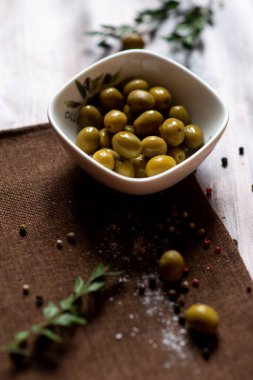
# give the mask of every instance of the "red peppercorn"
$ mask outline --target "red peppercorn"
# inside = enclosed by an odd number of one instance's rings
[[[209,247],[211,243],[211,241],[210,240],[206,238],[205,240],[204,238],[203,244],[204,248],[209,248]]]
[[[212,194],[212,188],[208,187],[207,189],[206,187],[206,194],[207,196],[211,196]]]
[[[192,286],[197,287],[195,288],[199,287],[199,283],[200,283],[198,279],[196,278],[195,277],[192,281]]]
[[[183,269],[183,276],[188,276],[189,272],[189,267],[185,266]]]
[[[216,246],[214,251],[216,255],[217,254],[220,254],[221,252],[221,248],[218,246]]]

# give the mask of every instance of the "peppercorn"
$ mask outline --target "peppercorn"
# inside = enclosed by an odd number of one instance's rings
[[[186,325],[185,324],[185,319],[184,315],[179,315],[178,318],[178,323],[182,326]]]
[[[209,248],[211,241],[210,240],[206,238],[207,239],[204,239],[203,243],[203,247],[207,249],[208,248]]]
[[[192,281],[192,286],[198,288],[199,286],[199,280],[196,278],[195,277]]]
[[[174,301],[177,297],[177,293],[175,289],[169,289],[168,294],[171,301]]]
[[[202,355],[204,359],[208,360],[210,357],[211,351],[210,353],[210,348],[208,347],[203,347],[202,350]]]
[[[156,279],[154,275],[150,275],[148,279],[148,284],[149,288],[153,290],[156,289],[157,283]]]
[[[19,228],[19,232],[20,236],[24,237],[25,235],[26,237],[27,232],[27,228],[25,224],[21,224]]]
[[[252,289],[251,286],[247,286],[246,291],[247,293],[251,293]]]
[[[201,237],[202,237],[206,234],[206,230],[204,228],[200,228],[197,232],[197,235]]]
[[[29,290],[30,288],[28,284],[24,284],[22,288],[23,294],[24,295],[28,295],[29,294]]]
[[[178,300],[179,305],[183,307],[184,305],[185,307],[186,300],[185,302],[185,297],[182,295],[181,295]]]
[[[37,297],[36,295],[36,306],[39,307],[43,306],[44,300],[42,296],[38,295]]]
[[[194,229],[196,226],[194,222],[193,222],[189,223],[189,225],[190,229]]]
[[[184,277],[188,276],[189,272],[189,267],[185,266],[183,269],[183,275]]]
[[[222,163],[222,167],[226,168],[228,164],[228,159],[225,157],[224,157],[221,159]]]
[[[188,291],[190,286],[188,281],[183,281],[180,285],[181,288],[183,292],[187,292]]]
[[[140,296],[143,296],[145,292],[145,288],[144,284],[140,284],[138,290]]]
[[[57,249],[59,249],[59,250],[63,248],[63,241],[59,239],[58,239],[56,243]]]
[[[206,194],[207,196],[211,196],[212,194],[212,188],[208,187],[207,189],[206,187]]]
[[[239,147],[239,155],[243,155],[244,153],[244,148],[243,147]]]
[[[181,312],[181,308],[179,304],[177,303],[175,303],[173,309],[174,307],[174,312],[175,314],[179,314]]]
[[[69,232],[67,235],[67,240],[70,244],[74,244],[76,241],[76,236],[74,232]]]
[[[218,246],[216,246],[214,251],[216,255],[217,254],[220,254],[221,252],[221,248]]]

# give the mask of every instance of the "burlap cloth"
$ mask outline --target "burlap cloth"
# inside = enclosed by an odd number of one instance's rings
[[[202,193],[193,175],[167,191],[150,196],[137,197],[117,193],[96,182],[79,169],[66,154],[53,132],[47,125],[23,131],[4,133],[0,139],[0,258],[0,289],[1,293],[0,312],[0,344],[7,343],[17,331],[27,329],[34,323],[41,321],[42,309],[36,306],[36,295],[43,296],[45,303],[50,300],[57,302],[70,293],[74,277],[78,274],[86,278],[93,266],[100,262],[110,264],[111,268],[125,271],[121,278],[111,280],[105,289],[99,303],[100,307],[85,327],[78,327],[65,334],[65,344],[43,350],[28,368],[22,370],[14,368],[7,354],[0,355],[0,379],[61,379],[65,380],[94,379],[138,379],[177,379],[253,379],[253,294],[245,289],[251,285],[251,281],[238,253],[236,245],[210,206],[206,195]],[[167,248],[176,248],[182,252],[190,269],[187,280],[190,284],[190,291],[184,295],[186,307],[195,302],[208,303],[218,311],[221,319],[217,341],[212,342],[213,353],[207,361],[201,354],[201,347],[178,322],[173,303],[163,291],[162,284],[158,281],[154,290],[147,288],[144,295],[139,295],[139,284],[147,285],[148,275],[157,276],[157,259]],[[204,227],[211,242],[210,248],[204,249],[202,238],[196,237],[194,232]],[[76,244],[70,245],[66,239],[66,234],[71,231],[76,233]],[[27,224],[27,237],[19,236],[19,226],[23,223]],[[22,294],[23,283],[29,284],[30,292],[27,297]],[[191,287],[192,278],[197,278],[200,282],[199,288]],[[63,250],[57,250],[56,239],[63,239]],[[214,252],[216,245],[221,247],[220,254]]]

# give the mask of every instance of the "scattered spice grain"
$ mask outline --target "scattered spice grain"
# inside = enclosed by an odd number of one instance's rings
[[[211,243],[210,239],[206,239],[208,238],[204,239],[203,243],[203,247],[206,249],[209,248]]]
[[[36,297],[36,306],[39,307],[43,306],[44,302],[44,300],[42,296],[38,295]]]
[[[76,236],[74,232],[69,232],[67,235],[67,241],[71,244],[75,244],[76,240]]]
[[[244,147],[239,147],[239,155],[244,155]]]
[[[213,188],[209,187],[207,188],[206,189],[206,195],[210,197],[212,196],[212,189]]]
[[[25,235],[26,237],[27,231],[27,226],[25,224],[21,224],[19,228],[19,232],[20,236],[24,237]]]
[[[216,255],[217,254],[220,254],[221,253],[221,249],[220,246],[216,246],[214,251]]]
[[[58,239],[56,243],[57,249],[59,249],[59,250],[63,248],[63,241],[59,239]]]
[[[22,288],[23,295],[28,295],[29,294],[30,286],[28,284],[24,284]]]
[[[247,286],[246,291],[247,293],[251,293],[252,289],[252,287],[251,286]]]
[[[186,265],[183,269],[183,276],[185,277],[189,275],[189,267],[187,266]]]
[[[145,291],[145,285],[144,284],[140,284],[138,290],[139,295],[142,296],[144,295]]]
[[[228,166],[228,159],[226,157],[222,157],[221,161],[222,163],[222,167],[225,168]]]
[[[200,283],[199,280],[200,279],[194,278],[192,280],[192,286],[196,288],[198,288]]]
[[[150,275],[148,279],[148,285],[151,290],[152,290],[156,289],[157,285],[156,277],[154,275]]]

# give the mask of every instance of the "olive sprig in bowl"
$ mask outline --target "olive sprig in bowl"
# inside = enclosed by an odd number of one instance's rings
[[[100,182],[118,191],[133,194],[147,194],[157,192],[174,185],[195,170],[198,166],[211,152],[221,137],[226,127],[228,119],[228,113],[223,103],[219,97],[210,87],[194,74],[178,63],[155,53],[136,49],[114,54],[92,65],[75,76],[58,93],[49,104],[48,113],[49,120],[52,126],[66,150],[81,168]],[[132,171],[129,176],[128,166],[135,161],[134,172],[144,151],[149,149],[150,145],[145,142],[154,137],[164,146],[163,151],[158,151],[158,156],[172,157],[172,164],[170,168],[165,165],[164,171],[152,172],[141,178],[136,178]],[[199,127],[203,135],[201,144],[195,149],[188,149],[185,139],[185,125],[190,123]],[[171,96],[165,109],[159,108],[156,95],[151,90],[157,87],[165,89]],[[184,137],[182,141],[173,146],[168,140],[170,133],[167,124],[174,123],[175,129]],[[187,158],[181,162],[174,164],[174,160],[170,152],[172,148],[182,149],[186,154]],[[126,88],[133,78],[148,84],[146,89],[137,88],[127,93]],[[178,106],[183,107],[191,120],[183,122],[177,113],[170,113]],[[136,152],[130,157],[123,150],[129,143],[129,138],[135,141]],[[109,150],[109,166],[102,162],[98,152],[102,149]],[[107,90],[117,92],[116,103],[106,104],[111,101]],[[92,122],[88,116],[90,110],[94,108],[99,112]],[[145,99],[147,95],[152,104],[145,110]],[[114,83],[104,83],[104,78],[110,78]],[[87,150],[87,141],[95,145]],[[145,156],[145,161],[150,161],[154,158]],[[148,115],[144,112],[148,113],[149,122],[144,125]]]

